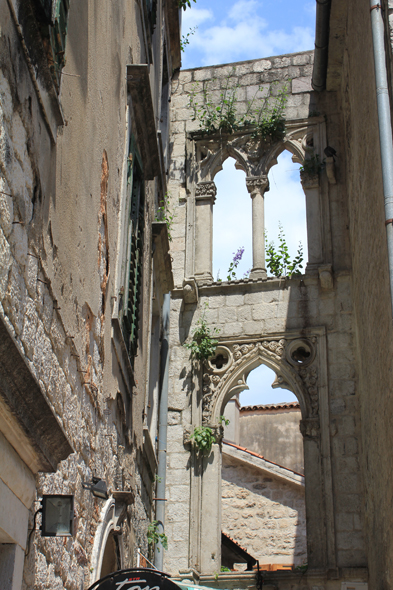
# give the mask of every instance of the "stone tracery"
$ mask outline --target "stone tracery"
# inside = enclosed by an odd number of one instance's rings
[[[311,362],[307,367],[301,365],[297,367],[290,364],[286,358],[286,350],[288,346],[293,344],[293,340],[289,341],[284,338],[265,339],[256,342],[238,343],[218,346],[217,354],[224,352],[228,357],[229,361],[218,370],[211,361],[203,376],[202,424],[207,425],[212,425],[222,413],[222,408],[231,397],[247,388],[246,378],[249,372],[259,364],[264,363],[274,370],[278,375],[272,387],[283,387],[291,390],[298,397],[302,412],[303,419],[318,418],[319,414],[318,387],[318,372],[315,354],[312,355]],[[311,340],[298,340],[294,342],[305,343],[315,353]]]

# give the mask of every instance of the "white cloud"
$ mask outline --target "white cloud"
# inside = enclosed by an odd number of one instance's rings
[[[296,26],[289,32],[282,29],[269,30],[267,21],[258,14],[259,4],[256,0],[240,0],[235,3],[218,23],[211,10],[193,8],[185,13],[183,32],[192,27],[201,25],[193,37],[190,46],[184,56],[184,67],[194,67],[200,65],[210,65],[269,56],[312,49],[314,42],[314,34],[312,28]]]
[[[203,9],[193,8],[186,11],[182,14],[182,35],[188,32],[190,28],[193,28],[200,25],[208,20],[214,20],[214,16],[212,11],[208,9]]]

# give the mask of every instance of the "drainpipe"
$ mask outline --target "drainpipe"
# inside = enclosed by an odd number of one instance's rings
[[[170,307],[170,294],[164,295],[163,310],[163,338],[161,348],[161,370],[162,380],[159,413],[158,452],[157,486],[156,491],[157,498],[156,503],[156,519],[159,524],[159,532],[164,533],[165,511],[166,462],[167,432],[168,402],[169,360],[169,329]],[[154,562],[158,570],[162,571],[163,567],[163,548],[160,541],[155,546],[155,557]]]
[[[373,43],[376,85],[378,116],[380,143],[383,185],[385,208],[385,222],[387,235],[389,271],[392,311],[393,314],[393,150],[391,116],[386,63],[385,46],[385,35],[384,24],[382,14],[382,8],[380,4],[375,4],[375,0],[370,0],[371,20]]]
[[[316,0],[317,4],[316,9],[316,27],[315,40],[314,63],[312,78],[312,86],[315,91],[319,92],[324,90],[326,86],[326,82],[328,58],[329,26],[331,4],[331,0]]]

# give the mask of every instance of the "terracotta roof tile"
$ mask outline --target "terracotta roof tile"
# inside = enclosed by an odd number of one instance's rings
[[[256,405],[248,406],[243,406],[240,408],[240,412],[247,412],[259,410],[263,410],[286,409],[300,409],[300,406],[298,402],[286,402],[282,403],[276,404]]]

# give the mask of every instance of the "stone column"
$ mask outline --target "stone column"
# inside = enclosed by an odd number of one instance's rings
[[[196,225],[195,238],[195,277],[205,279],[212,280],[213,231],[213,205],[215,201],[217,191],[214,181],[201,182],[196,185],[195,200],[195,221]]]
[[[264,195],[269,189],[269,181],[266,175],[258,177],[246,177],[246,183],[247,189],[251,196],[252,202],[252,227],[253,249],[253,267],[250,276],[252,278],[266,278],[265,249],[264,204]]]
[[[308,260],[307,269],[318,268],[323,261],[322,232],[322,225],[320,201],[319,178],[319,174],[311,175],[301,172],[301,181],[306,199],[307,236],[308,248]]]

